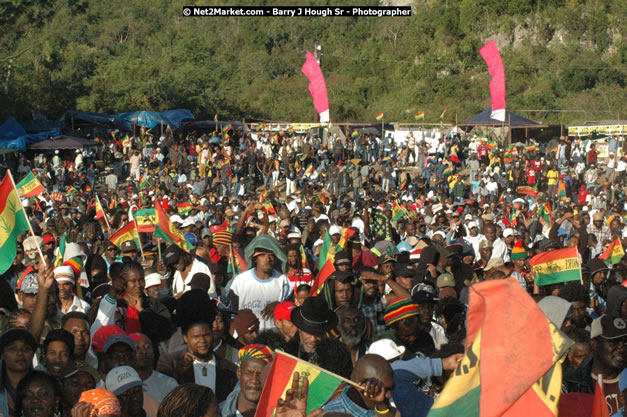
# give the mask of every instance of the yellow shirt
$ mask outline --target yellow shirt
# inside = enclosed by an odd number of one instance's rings
[[[557,184],[557,180],[559,177],[559,172],[555,170],[550,170],[547,175],[548,181],[548,185],[555,185]]]

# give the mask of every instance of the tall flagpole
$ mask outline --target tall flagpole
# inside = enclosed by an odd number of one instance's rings
[[[20,208],[22,211],[26,220],[30,232],[33,237],[36,237],[31,224],[28,216],[24,209],[20,201]],[[39,255],[44,263],[44,265],[48,266],[38,242],[36,238],[35,240],[34,238],[37,249]],[[17,188],[11,173],[10,170],[6,170],[9,176],[14,190],[16,194],[19,198],[19,195],[17,191]]]

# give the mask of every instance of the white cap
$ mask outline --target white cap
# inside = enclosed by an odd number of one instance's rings
[[[467,220],[472,220],[472,218],[473,218],[471,214],[466,214],[468,215],[465,215],[464,219]]]
[[[341,228],[337,225],[331,225],[329,228],[329,235],[341,234]]]
[[[478,226],[476,222],[472,221],[468,223],[468,229],[477,228],[478,228]]]
[[[506,228],[503,232],[503,237],[506,238],[515,235],[514,230],[511,228]]]
[[[177,214],[170,216],[170,221],[174,223],[178,223],[183,224],[184,222],[182,218]]]
[[[193,226],[195,223],[194,219],[191,217],[187,217],[183,222],[181,227],[183,228],[191,226]]]
[[[298,227],[291,225],[288,231],[287,237],[288,239],[297,238],[301,238],[302,236],[300,229]]]
[[[405,346],[397,346],[395,342],[390,339],[380,339],[380,340],[373,342],[370,346],[367,352],[369,354],[376,354],[382,357],[388,361],[401,357],[405,352]]]
[[[438,235],[443,236],[441,237],[446,238],[446,234],[442,231],[439,230],[434,233],[433,232],[433,236]]]
[[[160,273],[154,272],[155,273],[148,274],[145,278],[145,288],[147,288],[161,284],[162,277]]]

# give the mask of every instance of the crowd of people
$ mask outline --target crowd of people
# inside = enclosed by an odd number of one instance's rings
[[[412,417],[426,416],[465,352],[469,287],[482,281],[514,277],[557,327],[575,342],[562,366],[564,371],[560,416],[589,416],[597,378],[602,375],[609,415],[623,416],[627,327],[627,257],[612,265],[599,257],[616,240],[627,248],[624,137],[609,137],[607,157],[600,158],[594,141],[562,136],[554,147],[532,141],[507,145],[495,139],[470,135],[443,135],[435,147],[413,132],[401,143],[388,134],[323,135],[229,129],[208,133],[107,132],[96,139],[102,146],[72,151],[0,156],[17,182],[32,172],[46,191],[21,201],[34,232],[19,236],[16,258],[0,279],[0,416],[86,416],[254,416],[273,360],[279,350],[353,382],[342,384],[323,406],[309,415],[334,414],[368,417],[385,414]],[[577,248],[582,280],[538,286],[528,260],[538,254],[566,247]],[[181,241],[138,226],[138,239],[109,240],[136,218],[136,211],[154,209],[156,204],[169,215],[164,221]],[[276,404],[275,414],[280,417],[306,416],[307,379],[296,375],[287,396]]]

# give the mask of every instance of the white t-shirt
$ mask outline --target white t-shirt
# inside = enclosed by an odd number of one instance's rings
[[[181,273],[177,270],[174,274],[173,282],[172,284],[174,297],[181,293],[183,293],[190,290],[191,288],[189,284],[193,277],[197,273],[203,273],[207,274],[210,278],[210,287],[208,293],[211,297],[215,297],[216,293],[215,284],[210,270],[208,266],[194,258],[191,269],[184,282]]]
[[[274,328],[274,320],[271,318],[267,320],[262,319],[261,313],[268,304],[276,301],[281,302],[286,300],[292,292],[292,288],[289,279],[286,275],[274,270],[272,276],[266,280],[261,280],[255,274],[254,267],[236,276],[231,283],[230,290],[239,298],[239,304],[236,310],[249,309],[260,319],[260,331]]]

